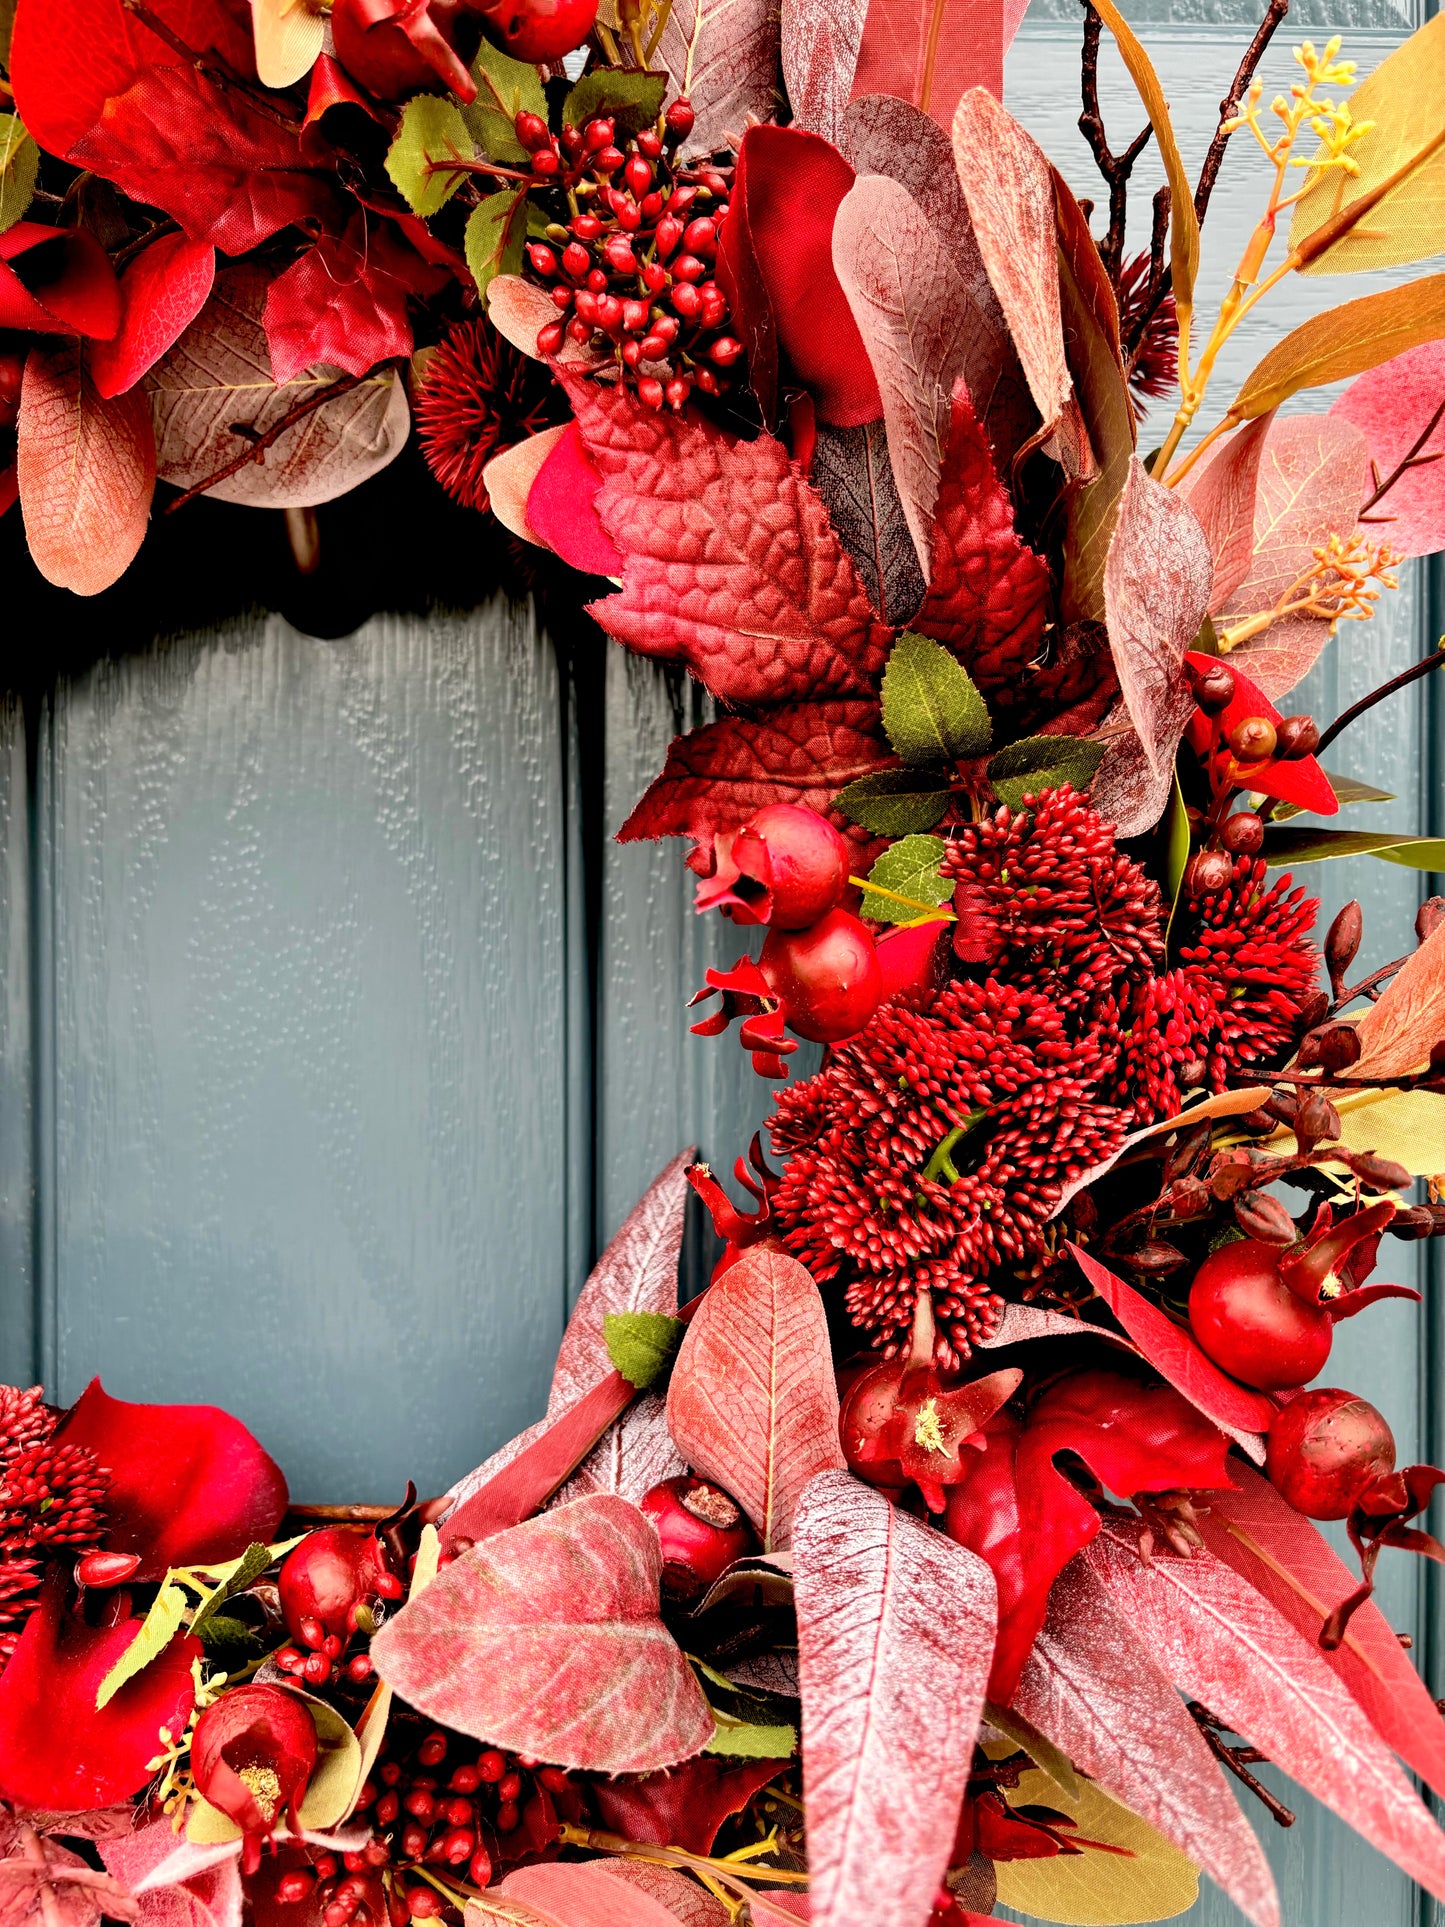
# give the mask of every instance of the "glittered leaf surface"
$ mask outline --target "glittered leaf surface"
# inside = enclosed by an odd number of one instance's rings
[[[518,1868],[499,1884],[497,1895],[520,1900],[535,1909],[540,1918],[559,1927],[676,1927],[677,1917],[656,1895],[624,1879],[617,1878],[611,1860],[596,1859],[582,1862],[554,1862]]]
[[[684,1927],[729,1927],[730,1917],[722,1902],[690,1876],[679,1869],[627,1856],[613,1856],[606,1863],[606,1872],[615,1879],[622,1880],[656,1900]]]
[[[784,81],[795,124],[844,149],[843,123],[853,85],[869,0],[783,0],[781,11],[781,60]]]
[[[0,1813],[0,1927],[97,1927],[104,1914],[117,1921],[137,1919],[141,1911],[122,1885],[106,1874],[97,1872],[83,1857],[28,1823]]]
[[[1445,547],[1445,415],[1438,414],[1445,397],[1445,341],[1433,341],[1412,350],[1361,376],[1332,406],[1331,416],[1350,422],[1365,434],[1369,453],[1382,482],[1410,455],[1421,463],[1400,475],[1372,513],[1389,519],[1370,531],[1398,552],[1411,556],[1435,553]]]
[[[239,1852],[196,1849],[177,1837],[168,1817],[161,1816],[98,1842],[98,1850],[108,1872],[137,1899],[139,1927],[241,1927],[243,1900]]]

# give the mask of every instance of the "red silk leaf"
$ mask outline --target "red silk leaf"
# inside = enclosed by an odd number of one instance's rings
[[[1225,441],[1213,458],[1185,478],[1179,489],[1204,530],[1215,564],[1208,613],[1217,614],[1244,582],[1250,570],[1254,551],[1254,517],[1259,465],[1266,437],[1275,418],[1274,410],[1244,425]]]
[[[556,1861],[520,1867],[506,1877],[495,1891],[499,1898],[519,1901],[559,1927],[677,1927],[677,1916],[656,1895],[617,1875],[614,1862],[596,1859],[582,1862]]]
[[[1273,758],[1249,765],[1249,788],[1320,814],[1336,814],[1340,806],[1324,770],[1313,755],[1291,759]],[[1211,719],[1196,711],[1186,729],[1186,739],[1203,761],[1246,717],[1261,716],[1278,725],[1282,714],[1244,670],[1242,649],[1232,653],[1228,664],[1235,678],[1236,694],[1224,710]],[[1207,672],[1215,659],[1190,651],[1188,661]]]
[[[1201,1703],[1439,1898],[1445,1891],[1445,1838],[1365,1714],[1318,1648],[1305,1640],[1267,1598],[1206,1550],[1186,1559],[1157,1549],[1146,1566],[1129,1530],[1108,1522],[1083,1556],[1116,1605],[1177,1689]]]
[[[1361,1046],[1360,1058],[1350,1068],[1349,1075],[1384,1078],[1405,1074],[1425,1063],[1434,1045],[1445,1033],[1445,930],[1439,927],[1413,952],[1360,1021],[1358,1030]]]
[[[1208,1510],[1200,1512],[1201,1530],[1208,1548],[1261,1592],[1314,1647],[1332,1609],[1356,1590],[1359,1582],[1312,1522],[1299,1513],[1259,1473],[1232,1463],[1230,1472],[1238,1490],[1211,1496]],[[1344,1642],[1334,1652],[1317,1649],[1361,1705],[1382,1737],[1436,1792],[1445,1792],[1445,1725],[1433,1699],[1376,1603],[1369,1599],[1353,1613]]]
[[[1012,504],[997,475],[987,437],[977,421],[965,383],[954,386],[946,456],[941,473],[934,521],[930,586],[911,626],[951,647],[985,695],[1017,698],[1025,669],[1038,650],[1048,610],[1050,580],[1046,564],[1020,541],[1014,529]]]
[[[961,97],[975,86],[1000,98],[1003,91],[1003,57],[1008,41],[1004,0],[870,0],[854,81],[853,95],[892,94],[922,109],[946,129],[952,126],[954,111]]]
[[[1270,1399],[1228,1377],[1202,1352],[1189,1333],[1077,1245],[1070,1243],[1069,1249],[1082,1272],[1150,1364],[1190,1403],[1221,1427],[1259,1433],[1268,1430],[1277,1409]]]
[[[1419,464],[1401,474],[1370,515],[1388,519],[1369,525],[1369,532],[1407,556],[1432,554],[1445,548],[1445,415],[1437,414],[1445,397],[1445,341],[1436,340],[1415,348],[1358,378],[1331,407],[1330,414],[1352,423],[1365,435],[1371,459],[1382,482],[1413,452]]]
[[[179,1738],[193,1705],[192,1663],[203,1653],[198,1639],[179,1634],[156,1659],[120,1688],[101,1711],[94,1705],[100,1684],[141,1631],[143,1620],[134,1617],[112,1627],[92,1628],[72,1612],[64,1578],[57,1569],[48,1581],[0,1680],[0,1794],[22,1808],[56,1811],[89,1810],[128,1798],[147,1784],[163,1728]]]
[[[1175,1690],[1082,1560],[1070,1561],[1051,1590],[1046,1617],[1010,1705],[1064,1751],[1075,1766],[1154,1827],[1212,1877],[1258,1927],[1279,1927],[1279,1904],[1268,1862],[1225,1782],[1223,1774]]]
[[[882,1493],[842,1470],[815,1478],[798,1509],[794,1553],[811,1912],[817,1927],[915,1927],[927,1918],[946,1869],[982,1710],[995,1630],[995,1586],[987,1564],[894,1506]]]
[[[215,1848],[197,1849],[178,1836],[167,1817],[158,1817],[141,1826],[127,1828],[97,1843],[106,1870],[136,1899],[138,1927],[240,1927],[243,1901],[238,1842],[222,1857]]]
[[[106,399],[124,393],[154,366],[199,315],[211,293],[215,275],[215,250],[209,242],[196,242],[183,233],[166,234],[135,257],[120,277],[120,319],[114,335],[91,349],[90,368],[97,392]]]
[[[75,333],[96,339],[109,338],[116,329],[121,313],[120,295],[110,260],[97,240],[84,229],[61,230],[22,220],[0,235],[0,328],[47,334]]]
[[[897,761],[890,747],[878,736],[879,708],[874,702],[841,701],[780,707],[755,721],[728,717],[673,740],[664,767],[617,834],[621,842],[681,834],[703,842],[716,833],[740,828],[758,809],[775,802],[797,803],[826,814],[834,796],[852,780]],[[850,827],[839,817],[837,827]]]
[[[618,1777],[596,1782],[591,1792],[603,1825],[636,1841],[675,1845],[695,1854],[708,1854],[724,1821],[741,1810],[756,1791],[787,1768],[788,1761],[760,1760],[740,1764],[726,1763],[710,1755],[687,1760],[668,1773]]]
[[[844,1465],[839,1436],[839,1402],[822,1299],[808,1269],[784,1253],[759,1246],[744,1253],[706,1292],[685,1336],[672,1372],[667,1399],[668,1424],[679,1453],[696,1472],[721,1484],[743,1506],[769,1552],[786,1549],[791,1542],[793,1515],[805,1487],[819,1472]]]
[[[793,465],[783,444],[766,434],[749,443],[731,441],[704,423],[650,412],[623,390],[569,379],[567,384],[585,441],[605,480],[597,505],[604,525],[625,557],[622,593],[590,606],[605,629],[639,653],[686,662],[711,693],[729,701],[759,704],[872,693],[894,635],[874,616],[855,567],[837,540],[818,495]]]
[[[574,422],[561,431],[534,478],[526,498],[525,520],[532,533],[553,549],[569,565],[585,573],[621,576],[626,562],[599,519],[596,502],[603,480],[590,456],[579,429]]]
[[[820,420],[840,426],[859,426],[879,418],[884,411],[869,357],[833,266],[833,230],[837,210],[854,183],[854,171],[830,142],[795,127],[758,126],[748,130],[739,148],[729,214],[719,243],[719,278],[748,337],[773,338],[813,397]]]
[[[608,1773],[646,1771],[670,1766],[699,1752],[713,1732],[713,1720],[692,1671],[659,1617],[661,1550],[655,1530],[636,1507],[612,1495],[595,1495],[526,1522],[461,1554],[376,1633],[370,1650],[380,1676],[402,1699],[436,1721],[480,1740],[568,1767]]]
[[[407,306],[409,297],[434,293],[448,278],[443,270],[429,266],[385,223],[369,223],[359,211],[340,235],[325,233],[269,286],[263,317],[274,381],[285,384],[319,363],[353,374],[364,374],[378,363],[412,353],[413,332]]]

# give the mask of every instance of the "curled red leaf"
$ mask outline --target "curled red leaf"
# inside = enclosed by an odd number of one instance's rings
[[[165,354],[201,311],[212,290],[215,273],[215,250],[209,242],[197,242],[182,233],[164,235],[132,259],[120,278],[120,318],[114,336],[91,349],[90,365],[97,392],[104,397],[119,395],[133,386]]]

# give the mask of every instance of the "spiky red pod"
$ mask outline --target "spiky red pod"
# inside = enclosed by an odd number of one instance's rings
[[[44,1404],[42,1387],[38,1385],[26,1389],[0,1385],[0,1469],[7,1465],[22,1452],[48,1439],[55,1429],[56,1419]]]
[[[0,1550],[27,1551],[42,1547],[94,1545],[103,1533],[108,1477],[88,1448],[47,1440],[13,1457],[0,1476]]]
[[[447,493],[466,506],[485,511],[491,505],[482,472],[495,455],[561,419],[557,390],[542,365],[515,350],[485,318],[458,324],[430,354],[413,399],[418,438],[429,466]]]

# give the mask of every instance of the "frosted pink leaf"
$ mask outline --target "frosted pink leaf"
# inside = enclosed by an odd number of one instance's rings
[[[782,0],[782,69],[794,124],[842,147],[843,121],[851,93],[869,0]]]
[[[1383,482],[1413,450],[1445,398],[1445,341],[1436,340],[1415,348],[1358,378],[1332,406],[1330,415],[1348,421],[1364,433],[1374,466]],[[1387,541],[1392,548],[1408,556],[1432,554],[1445,548],[1445,419],[1442,415],[1418,449],[1419,457],[1434,457],[1404,472],[1371,513],[1386,520],[1369,525],[1372,538]]]
[[[596,1859],[582,1862],[554,1862],[522,1867],[508,1875],[494,1893],[535,1908],[539,1916],[559,1927],[677,1927],[679,1916],[655,1893],[620,1872],[621,1862]]]
[[[1213,457],[1181,482],[1179,491],[1190,506],[1204,531],[1215,563],[1208,613],[1217,614],[1247,578],[1254,554],[1254,516],[1259,464],[1265,440],[1276,416],[1274,410],[1247,423],[1228,438]]]
[[[78,1854],[39,1833],[33,1825],[0,1808],[0,1927],[97,1927],[103,1914],[118,1920],[135,1920],[138,1906],[108,1874],[97,1872]]]
[[[122,1835],[100,1842],[99,1851],[109,1873],[138,1900],[137,1927],[241,1927],[242,1893],[238,1843],[228,1843],[222,1848],[198,1848],[176,1834],[168,1818],[161,1817]]]
[[[611,1878],[624,1881],[657,1902],[684,1927],[729,1927],[729,1915],[722,1902],[679,1869],[625,1856],[618,1856],[605,1861],[605,1871]]]

